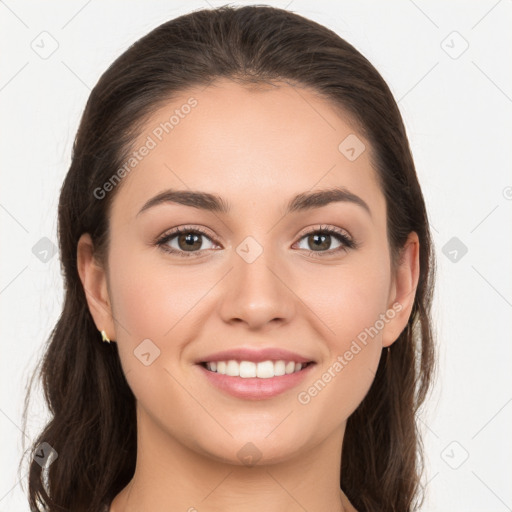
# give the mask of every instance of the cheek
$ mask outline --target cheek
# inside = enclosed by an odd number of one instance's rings
[[[321,308],[314,311],[318,314],[317,329],[325,334],[326,355],[314,377],[304,384],[298,392],[297,401],[311,417],[321,418],[322,424],[317,428],[325,428],[335,425],[349,417],[365,397],[373,382],[382,352],[382,330],[383,324],[379,316],[385,312],[388,283],[378,272],[345,272],[333,273],[330,279],[324,281],[324,294],[309,294],[307,304],[322,304]]]
[[[116,324],[117,345],[122,366],[127,380],[137,400],[154,421],[167,425],[177,424],[172,408],[163,407],[162,404],[179,404],[184,410],[190,402],[190,397],[179,384],[184,378],[177,372],[182,350],[195,330],[194,313],[200,312],[201,298],[205,296],[205,291],[214,285],[215,279],[208,286],[203,275],[193,275],[178,268],[171,271],[168,267],[138,253],[121,258],[117,265],[111,265],[110,284],[113,294],[112,301]],[[197,414],[197,421],[201,422],[201,410],[189,411],[189,419]],[[112,262],[116,254],[112,251]]]
[[[333,267],[327,271],[325,267],[308,275],[308,282],[315,283],[315,287],[304,288],[298,293],[315,312],[317,331],[324,333],[327,351],[319,371],[320,377],[318,382],[311,382],[302,388],[304,392],[303,401],[299,398],[299,403],[315,402],[319,413],[331,403],[337,403],[341,409],[332,410],[334,415],[347,417],[359,404],[371,386],[382,352],[382,334],[385,323],[381,318],[386,315],[390,275],[387,265],[389,260],[379,261],[376,257],[373,261],[366,259],[350,265]]]
[[[296,283],[295,289],[298,295],[317,317],[317,325],[330,341],[331,348],[344,352],[350,346],[350,341],[373,326],[382,314],[386,312],[390,285],[390,273],[388,267],[388,260],[368,257],[368,253],[364,258],[355,256],[336,266],[321,266],[304,269],[303,275],[307,275],[307,279],[300,278]]]
[[[171,271],[168,266],[155,262],[155,258],[145,258],[142,254],[122,258],[120,264],[112,266],[110,281],[113,295],[113,309],[116,321],[123,327],[119,327],[119,336],[121,340],[128,338],[134,341],[150,338],[161,340],[172,337],[173,331],[178,331],[182,326],[179,321],[190,313],[209,287],[213,286],[214,282],[209,286],[205,279],[204,273],[194,272],[176,267]]]

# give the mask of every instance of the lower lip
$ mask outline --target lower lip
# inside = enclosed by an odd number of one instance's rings
[[[210,371],[200,364],[197,365],[209,381],[218,388],[227,393],[238,398],[253,400],[260,400],[274,397],[296,386],[306,378],[310,373],[316,364],[311,362],[308,366],[298,372],[264,379],[260,378],[245,378],[234,376],[230,376]]]

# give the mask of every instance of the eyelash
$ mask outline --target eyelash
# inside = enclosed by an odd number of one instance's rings
[[[193,252],[187,252],[170,248],[167,244],[169,241],[183,233],[190,234],[200,234],[211,240],[211,237],[201,227],[179,227],[170,232],[165,234],[154,243],[164,251],[171,254],[176,254],[181,257],[198,257],[201,250]],[[302,235],[299,240],[313,234],[327,234],[335,237],[343,244],[338,248],[333,250],[323,251],[315,251],[305,250],[308,255],[315,257],[319,254],[331,254],[358,248],[358,244],[342,232],[335,228],[325,227],[321,227],[308,232]]]

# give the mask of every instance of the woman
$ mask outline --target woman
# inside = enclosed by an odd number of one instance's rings
[[[353,47],[329,29],[286,10],[264,6],[226,7],[193,12],[163,24],[135,43],[109,67],[91,93],[74,144],[72,162],[62,188],[59,206],[59,238],[66,292],[62,314],[51,335],[40,372],[52,418],[31,448],[29,499],[32,510],[56,510],[128,512],[145,510],[330,511],[411,511],[420,505],[421,441],[414,417],[430,388],[434,364],[434,343],[430,312],[434,279],[434,256],[426,210],[400,113],[389,89],[375,68]]]

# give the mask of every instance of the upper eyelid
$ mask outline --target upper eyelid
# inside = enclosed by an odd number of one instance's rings
[[[328,225],[322,224],[322,225],[305,228],[296,236],[302,237],[314,232],[328,231],[332,231],[338,234],[344,234],[351,239],[353,238],[350,232],[344,228]]]

